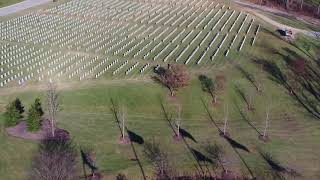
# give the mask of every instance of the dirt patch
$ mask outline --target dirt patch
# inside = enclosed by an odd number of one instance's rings
[[[44,120],[42,123],[41,129],[39,131],[35,132],[29,132],[27,126],[27,122],[25,121],[21,121],[20,123],[13,127],[7,128],[6,129],[7,134],[14,137],[30,140],[39,141],[45,139],[51,132],[50,128],[50,124],[48,120]],[[55,131],[55,136],[61,138],[66,139],[70,139],[70,133],[65,130],[57,128]]]

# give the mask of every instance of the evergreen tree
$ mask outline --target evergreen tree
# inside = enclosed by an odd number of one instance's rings
[[[40,116],[43,116],[44,114],[43,110],[41,105],[40,98],[36,98],[34,104],[36,110]]]
[[[24,105],[23,107],[22,103],[19,98],[16,98],[14,101],[15,108],[17,109],[21,116],[22,119],[22,114],[23,114],[25,110],[24,109]]]
[[[32,105],[31,106],[28,113],[27,122],[28,130],[31,131],[38,131],[41,127],[41,118],[44,113],[42,109],[40,99],[38,98],[36,98],[34,104]]]
[[[5,121],[5,126],[7,127],[16,126],[14,125],[18,124],[20,117],[21,119],[21,115],[20,113],[16,108],[16,104],[15,102],[17,101],[13,101],[8,104],[6,108],[6,112],[4,113]]]
[[[30,106],[32,107],[29,110],[27,119],[27,123],[28,131],[38,131],[40,129],[41,125],[41,117],[39,113],[36,108],[35,104]]]

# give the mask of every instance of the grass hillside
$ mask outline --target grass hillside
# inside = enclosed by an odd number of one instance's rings
[[[318,152],[320,136],[319,78],[320,71],[319,64],[320,42],[300,35],[296,40],[289,41],[279,35],[272,26],[256,20],[261,26],[257,40],[253,47],[248,42],[240,52],[235,49],[226,57],[220,54],[213,61],[208,58],[201,65],[188,64],[188,71],[191,77],[189,86],[179,90],[175,99],[169,97],[169,90],[153,80],[154,74],[151,67],[142,77],[138,70],[132,75],[125,76],[123,72],[115,77],[110,73],[99,78],[80,81],[73,80],[57,82],[59,89],[62,108],[58,116],[58,126],[70,132],[73,141],[77,149],[81,147],[90,147],[96,152],[97,164],[99,169],[108,180],[114,179],[118,173],[125,173],[131,180],[142,179],[141,170],[136,159],[140,160],[143,169],[149,180],[155,174],[151,162],[147,160],[143,152],[144,144],[123,145],[119,143],[120,132],[114,115],[111,109],[115,107],[125,107],[127,127],[132,132],[142,137],[145,142],[158,142],[167,153],[170,161],[177,172],[181,174],[195,173],[197,168],[212,173],[211,166],[203,162],[198,164],[192,153],[195,150],[206,155],[204,146],[209,143],[216,143],[222,147],[225,152],[223,159],[224,165],[235,174],[248,176],[266,174],[270,172],[270,166],[261,155],[261,151],[268,153],[282,166],[296,173],[297,177],[293,177],[289,174],[284,175],[286,179],[295,179],[315,180],[320,178],[320,157]],[[8,136],[5,131],[3,114],[6,105],[17,97],[21,99],[27,111],[35,98],[40,97],[45,110],[46,106],[45,83],[38,83],[32,82],[20,87],[12,86],[0,88],[0,179],[11,180],[26,180],[32,166],[32,159],[37,151],[38,142],[19,139]],[[218,99],[218,104],[212,105],[212,98],[202,90],[198,77],[202,73],[213,79],[219,75],[225,77],[226,81],[224,90],[219,92]],[[194,139],[188,138],[184,141],[177,142],[173,139],[174,134],[175,122],[178,116],[176,108],[177,103],[181,104],[182,109],[181,120],[181,128],[190,134]],[[306,71],[308,79],[304,81],[299,81],[301,77],[291,69],[290,62],[302,59],[309,65]],[[264,142],[258,138],[264,130],[267,111],[270,121],[268,132],[270,141]],[[227,130],[233,141],[227,141],[219,135],[218,127],[222,129],[226,116],[228,120]],[[160,61],[153,61],[153,65],[160,64],[166,67],[167,63]],[[78,173],[82,173],[80,155]],[[147,63],[151,61],[140,58],[139,62]],[[257,91],[257,84],[261,84],[262,92]],[[247,103],[253,105],[253,110],[248,110]],[[175,55],[169,62],[174,62]]]
[[[257,172],[266,165],[257,151],[261,149],[268,152],[285,166],[292,168],[303,174],[302,179],[318,179],[319,170],[319,157],[315,149],[319,149],[317,142],[320,138],[319,129],[319,122],[311,116],[289,96],[286,90],[269,79],[268,73],[262,73],[263,83],[263,94],[256,92],[255,88],[234,65],[240,65],[256,77],[260,70],[252,61],[255,57],[264,58],[268,61],[282,64],[288,48],[299,54],[304,54],[296,48],[281,40],[270,32],[264,30],[258,43],[257,48],[250,56],[239,58],[229,59],[225,65],[213,68],[209,71],[203,71],[191,70],[193,79],[191,85],[178,93],[178,97],[182,105],[182,127],[190,133],[198,142],[187,140],[187,144],[203,153],[203,145],[209,142],[215,142],[221,145],[226,152],[226,158],[229,163],[228,167],[239,174],[249,174],[239,156],[246,162],[252,171]],[[178,143],[173,140],[173,133],[169,126],[161,105],[162,102],[166,112],[174,118],[176,114],[174,102],[168,99],[168,90],[150,80],[126,80],[120,81],[100,80],[65,86],[60,83],[63,110],[59,114],[58,126],[67,130],[72,134],[73,140],[78,147],[82,146],[93,147],[97,154],[98,166],[105,176],[113,179],[116,174],[120,172],[127,174],[132,179],[142,178],[137,162],[129,160],[135,157],[130,146],[117,144],[120,134],[115,119],[110,110],[112,106],[111,99],[127,107],[127,116],[128,128],[148,141],[157,140],[169,154],[170,159],[182,173],[193,169],[194,160],[183,142]],[[30,168],[32,156],[37,147],[36,143],[9,137],[5,134],[2,126],[0,153],[0,172],[5,179],[14,180],[25,179]],[[227,80],[227,88],[220,97],[221,105],[212,107],[210,97],[201,90],[197,77],[201,72],[213,77],[217,74],[223,74]],[[219,126],[223,127],[224,105],[229,104],[229,123],[228,130],[234,139],[248,148],[250,153],[238,150],[238,155],[231,146],[219,136],[206,111],[202,100],[208,105],[209,111]],[[33,87],[26,87],[27,90],[14,93],[3,92],[0,101],[3,106],[10,100],[19,97],[28,108],[34,98],[39,97],[44,101],[45,97],[44,92]],[[270,142],[264,143],[258,140],[258,132],[263,132],[266,104],[271,104]],[[254,94],[254,112],[248,112],[236,86],[246,94],[249,92]],[[152,176],[151,166],[142,153],[143,145],[134,145],[137,151],[138,158],[142,161],[143,167],[148,176]],[[268,49],[273,42],[283,55],[272,55]],[[309,40],[300,38],[297,43],[298,47]],[[308,51],[313,54],[313,47]],[[248,124],[250,121],[253,125]]]
[[[0,3],[0,8],[3,7],[4,7],[14,4],[24,1],[22,0],[1,0]]]

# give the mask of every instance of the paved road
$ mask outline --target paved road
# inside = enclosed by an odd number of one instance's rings
[[[0,16],[4,16],[15,13],[22,10],[26,9],[43,4],[50,2],[52,2],[52,0],[25,0],[25,1],[15,4],[6,7],[0,8]]]
[[[302,33],[308,36],[310,36],[316,38],[320,38],[320,32],[310,31],[293,27],[286,25],[285,25],[270,18],[256,11],[257,10],[265,11],[276,15],[293,16],[293,15],[288,13],[279,11],[279,10],[257,5],[256,4],[248,3],[236,0],[235,2],[242,6],[243,8],[247,8],[245,9],[250,12],[256,16],[259,17],[265,21],[281,29],[290,29],[294,34],[297,33]],[[300,21],[304,21],[303,19],[299,19]]]

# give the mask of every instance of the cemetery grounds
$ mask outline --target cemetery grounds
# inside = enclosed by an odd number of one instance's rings
[[[308,114],[288,93],[285,88],[270,79],[270,74],[264,71],[254,61],[259,60],[274,62],[285,70],[284,59],[301,57],[311,61],[316,54],[320,44],[315,40],[305,36],[297,36],[293,43],[289,43],[275,32],[275,27],[245,12],[229,1],[186,1],[178,0],[174,1],[100,0],[75,0],[49,4],[34,8],[6,17],[0,17],[0,111],[3,112],[6,104],[18,96],[27,108],[37,96],[44,100],[47,81],[56,81],[61,92],[63,110],[59,113],[58,126],[70,131],[75,145],[92,147],[96,152],[98,166],[106,177],[112,179],[120,172],[126,174],[132,179],[141,179],[141,173],[131,147],[118,142],[120,134],[116,121],[111,111],[112,105],[111,100],[126,107],[127,126],[130,130],[143,137],[145,141],[157,141],[165,148],[177,168],[183,173],[194,168],[195,160],[184,142],[174,142],[173,132],[168,123],[167,113],[173,125],[177,116],[175,101],[168,98],[168,90],[152,80],[153,70],[157,65],[165,66],[169,63],[180,63],[186,65],[192,77],[191,84],[178,92],[177,97],[182,105],[181,126],[195,138],[197,142],[187,140],[188,145],[202,153],[205,142],[217,142],[226,152],[225,165],[238,174],[249,174],[243,162],[252,170],[267,166],[258,153],[259,148],[269,153],[284,165],[294,169],[302,174],[301,179],[319,179],[320,170],[319,141],[320,135],[318,119]],[[1,124],[0,143],[0,177],[8,180],[25,179],[31,167],[32,156],[37,148],[38,143],[6,136],[2,120]],[[226,77],[227,82],[225,90],[219,94],[220,105],[213,106],[209,95],[203,92],[197,77],[202,73],[212,77],[222,75]],[[233,139],[247,147],[251,152],[236,151],[220,136],[218,130],[212,123],[205,107],[207,106],[214,120],[222,127],[226,105],[228,105],[228,131]],[[258,139],[258,135],[263,131],[266,113],[266,106],[270,106],[270,142],[264,143]],[[153,171],[150,163],[144,158],[141,145],[135,144],[137,154],[148,177],[152,175]],[[251,112],[247,111],[241,92],[252,97],[255,111]],[[258,92],[243,71],[239,71],[239,66],[253,78],[262,82],[262,93]]]

